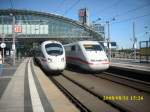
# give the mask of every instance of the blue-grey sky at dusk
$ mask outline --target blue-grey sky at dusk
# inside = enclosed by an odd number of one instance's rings
[[[81,8],[88,8],[90,15],[90,22],[97,20],[97,18],[101,18],[101,21],[97,21],[97,23],[105,23],[105,21],[110,21],[110,33],[111,39],[112,41],[116,41],[119,46],[119,48],[131,48],[132,46],[132,27],[132,23],[135,22],[135,36],[137,37],[138,41],[144,41],[149,39],[150,35],[150,4],[150,0],[4,0],[0,0],[0,9],[4,9],[11,8],[20,9],[25,9],[39,11],[53,13],[65,16],[66,17],[76,20],[78,20],[78,10]],[[111,21],[113,17],[114,18],[115,16],[115,21]],[[12,1],[12,6],[10,2],[10,1]],[[106,33],[106,38],[107,36],[107,31]],[[145,33],[148,32],[149,32],[149,33]]]

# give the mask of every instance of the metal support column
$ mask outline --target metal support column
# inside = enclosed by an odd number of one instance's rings
[[[137,42],[135,35],[135,23],[133,21],[133,43],[134,55],[134,59],[136,62],[136,40]]]
[[[14,44],[16,44],[15,40],[16,42],[15,37],[15,16],[13,14],[13,18],[12,29],[12,36],[13,40],[12,44],[13,56],[13,64],[14,66],[16,62],[16,58],[15,60],[16,56],[16,45]]]
[[[2,62],[4,65],[5,61],[5,57],[4,48],[2,48]],[[4,43],[4,40],[5,36],[6,35],[2,34],[2,43]]]
[[[106,21],[106,22],[108,26],[108,48],[109,60],[111,63],[111,45],[110,40],[111,42],[110,37],[110,25],[109,21]]]

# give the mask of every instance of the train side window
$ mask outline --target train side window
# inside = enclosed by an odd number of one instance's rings
[[[72,47],[71,45],[71,51],[75,51],[76,49],[74,44]]]

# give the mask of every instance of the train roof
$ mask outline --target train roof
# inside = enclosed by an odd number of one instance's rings
[[[84,41],[79,41],[72,43],[70,43],[63,46],[69,46],[77,44],[81,45],[84,44],[99,44],[98,41],[91,41],[88,40]]]
[[[62,45],[59,41],[51,40],[47,40],[49,41],[45,41],[40,44],[42,45],[50,43],[57,43]]]

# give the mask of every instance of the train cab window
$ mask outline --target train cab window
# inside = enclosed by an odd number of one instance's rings
[[[103,51],[102,47],[99,45],[86,44],[84,44],[84,49],[85,47],[86,51]]]
[[[45,45],[46,51],[49,55],[62,55],[63,53],[63,49],[61,45],[56,43],[53,43]]]
[[[76,49],[75,45],[71,46],[71,51],[75,51]]]

